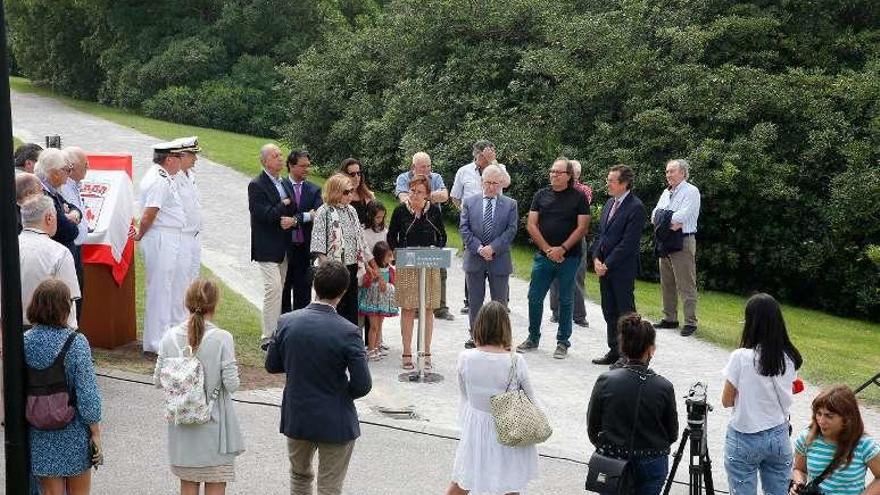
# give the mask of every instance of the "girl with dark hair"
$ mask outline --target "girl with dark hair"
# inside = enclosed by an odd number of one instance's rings
[[[733,407],[725,442],[725,466],[730,486],[738,493],[756,493],[759,474],[763,491],[768,494],[781,494],[787,492],[792,455],[789,439],[789,410],[793,401],[792,384],[803,361],[799,352],[789,339],[779,303],[771,295],[760,293],[751,297],[746,305],[744,326],[739,349],[733,352],[724,370],[725,382],[721,400],[724,407]]]
[[[635,488],[634,493],[642,495],[656,495],[660,493],[668,470],[668,459],[671,444],[678,438],[678,424],[674,388],[670,382],[649,368],[650,361],[656,350],[654,329],[651,323],[634,312],[621,317],[618,321],[618,334],[619,350],[624,358],[623,366],[608,371],[599,376],[593,388],[587,412],[588,435],[597,452],[608,457],[630,460]]]
[[[369,319],[370,330],[368,334],[367,349],[367,358],[371,361],[378,361],[383,357],[379,348],[382,332],[382,328],[385,317],[392,317],[397,316],[398,312],[394,297],[395,291],[395,271],[391,263],[393,259],[393,252],[387,242],[379,241],[373,246],[372,255],[377,268],[377,276],[371,275],[371,271],[367,271],[363,276],[359,290],[359,314]]]
[[[232,402],[232,395],[238,388],[240,384],[233,338],[230,333],[215,326],[212,322],[219,300],[219,288],[213,281],[197,277],[188,288],[185,297],[185,306],[189,313],[187,320],[166,332],[161,342],[153,380],[159,387],[159,375],[164,359],[181,356],[188,347],[199,360],[203,366],[205,390],[210,397],[214,390],[217,394],[210,422],[196,425],[168,425],[168,449],[172,473],[180,479],[180,495],[198,495],[201,483],[205,484],[204,495],[221,495],[225,493],[226,483],[235,481],[234,459],[244,451],[243,439]]]
[[[509,494],[522,492],[530,481],[537,478],[538,473],[536,445],[509,447],[499,443],[494,419],[491,412],[490,397],[507,391],[510,378],[512,361],[510,349],[512,337],[511,325],[506,306],[498,301],[491,301],[481,307],[475,320],[473,331],[476,348],[462,351],[459,355],[457,371],[460,388],[460,409],[459,418],[461,432],[453,467],[452,480],[445,495],[461,495],[469,493]],[[533,403],[539,406],[530,382],[525,358],[520,354],[516,354],[516,375],[510,386],[511,390],[522,389]]]
[[[822,493],[851,495],[880,493],[880,443],[866,434],[856,398],[852,390],[843,385],[837,385],[820,393],[812,402],[812,417],[810,426],[799,434],[795,442],[794,467],[792,473],[792,486],[791,495],[795,495],[808,482],[816,484]],[[865,491],[865,475],[869,467],[874,479]]]
[[[367,213],[367,207],[369,203],[375,199],[375,195],[369,188],[366,181],[364,168],[360,160],[353,158],[346,158],[341,164],[338,171],[346,175],[351,179],[353,190],[351,197],[351,204],[356,210],[360,223],[366,226],[369,222],[369,217]]]

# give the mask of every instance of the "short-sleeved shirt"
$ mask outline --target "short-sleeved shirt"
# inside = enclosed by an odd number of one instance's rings
[[[144,176],[140,184],[142,208],[154,207],[159,209],[152,226],[166,228],[181,229],[185,226],[186,217],[175,178],[159,165],[154,165]]]
[[[724,370],[724,377],[738,390],[729,425],[737,431],[743,433],[756,433],[770,429],[786,422],[792,402],[792,382],[798,377],[794,363],[786,354],[784,360],[786,369],[784,373],[774,376],[763,376],[758,371],[759,355],[754,349],[740,348],[733,351]]]
[[[867,435],[863,435],[855,447],[852,461],[844,467],[837,467],[820,485],[822,492],[830,494],[855,495],[862,493],[865,488],[865,479],[868,462],[880,454],[880,443]],[[800,433],[795,441],[795,449],[797,453],[805,457],[807,465],[808,480],[812,480],[820,475],[832,460],[837,446],[826,441],[819,435],[807,446],[806,441],[810,429],[805,429]]]
[[[570,186],[561,191],[555,191],[550,188],[544,188],[535,193],[529,210],[538,213],[538,226],[542,236],[552,246],[561,246],[577,227],[579,215],[589,215],[589,208],[582,193]],[[566,252],[565,257],[581,256],[581,242],[577,242]]]
[[[410,171],[401,173],[397,178],[394,195],[397,196],[404,192],[408,193],[410,188],[410,183],[414,174]],[[429,178],[431,192],[446,188],[443,178],[437,173],[431,171]]]
[[[452,188],[450,192],[450,196],[458,200],[462,201],[473,195],[479,194],[483,194],[481,172],[475,162],[472,162],[459,168],[456,172]],[[500,169],[506,173],[506,167],[502,164],[496,164]]]
[[[26,313],[36,287],[43,281],[49,278],[57,278],[67,285],[72,299],[81,299],[81,292],[72,255],[66,247],[50,238],[46,233],[35,229],[25,228],[19,235],[19,245],[22,305],[24,323],[29,324]],[[75,310],[68,317],[68,327],[77,328]]]

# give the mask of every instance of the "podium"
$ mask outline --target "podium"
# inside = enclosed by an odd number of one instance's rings
[[[404,382],[431,383],[443,381],[443,376],[438,373],[424,371],[425,345],[426,294],[427,284],[427,268],[450,268],[455,249],[451,248],[421,247],[395,249],[396,268],[418,268],[418,276],[419,305],[418,312],[417,351],[416,369],[399,375],[399,381]]]

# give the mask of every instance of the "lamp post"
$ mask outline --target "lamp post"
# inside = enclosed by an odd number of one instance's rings
[[[30,450],[24,413],[24,389],[25,385],[24,368],[20,272],[17,213],[15,206],[15,187],[14,182],[12,132],[7,44],[4,2],[0,0],[0,288],[2,292],[2,310],[0,314],[0,324],[3,330],[3,397],[5,413],[5,471],[6,494],[30,494]]]

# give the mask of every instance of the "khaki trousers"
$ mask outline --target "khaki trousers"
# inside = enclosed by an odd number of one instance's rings
[[[685,325],[697,326],[696,310],[698,295],[696,285],[695,257],[696,249],[695,237],[691,235],[683,238],[683,250],[671,253],[668,258],[659,258],[659,265],[663,305],[664,320],[672,322],[678,321],[678,297],[680,296],[682,301]]]
[[[277,328],[279,318],[281,311],[283,287],[287,272],[288,261],[286,257],[281,263],[267,262],[257,262],[263,279],[264,295],[262,313],[262,332],[261,339],[264,341],[270,339]]]
[[[312,464],[315,452],[318,451],[318,458],[317,495],[340,495],[353,450],[355,439],[345,443],[328,443],[288,438],[288,454],[290,462],[290,495],[314,495],[313,482],[315,476]]]

